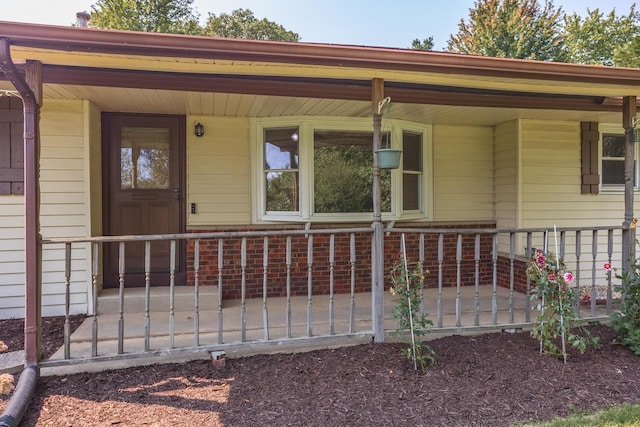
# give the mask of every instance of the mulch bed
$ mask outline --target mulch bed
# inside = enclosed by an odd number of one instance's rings
[[[423,373],[415,372],[411,363],[399,354],[403,343],[372,344],[295,354],[263,355],[227,360],[224,367],[213,367],[211,362],[203,361],[116,370],[97,373],[41,378],[37,393],[21,426],[135,426],[142,425],[157,426],[190,425],[213,426],[366,426],[377,425],[456,426],[460,425],[501,426],[513,423],[548,419],[580,410],[591,411],[616,404],[640,402],[640,358],[614,342],[615,334],[607,326],[594,326],[589,329],[600,338],[602,348],[583,354],[571,353],[567,366],[553,357],[539,354],[539,344],[526,333],[495,333],[472,336],[453,336],[437,339],[430,342],[438,357],[438,364]],[[6,405],[7,397],[0,397],[0,411]],[[0,339],[3,339],[6,324],[2,323]]]

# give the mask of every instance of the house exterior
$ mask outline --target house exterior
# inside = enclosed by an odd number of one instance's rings
[[[381,222],[398,226],[421,227],[519,228],[629,225],[629,205],[634,209],[633,192],[624,196],[625,129],[629,135],[635,121],[636,97],[640,95],[640,70],[515,60],[385,48],[222,39],[0,22],[0,39],[5,47],[0,78],[0,259],[0,318],[25,317],[25,274],[29,260],[24,208],[30,193],[23,180],[25,143],[30,134],[14,82],[16,73],[42,87],[36,133],[39,182],[39,231],[44,241],[107,235],[135,235],[341,227],[369,227],[375,214],[367,172],[373,167],[374,117],[380,118],[380,143],[404,151],[400,168],[381,172]],[[42,251],[42,315],[64,315],[65,246],[44,244]],[[75,249],[71,258],[70,313],[92,313],[92,248],[86,242]],[[100,257],[100,288],[118,286],[117,246],[110,248]],[[177,280],[187,284],[192,273],[194,245],[179,245]],[[140,245],[130,250],[126,264],[132,268],[127,287],[141,285],[144,248]],[[214,281],[215,262],[203,262],[201,281]],[[158,266],[168,261],[167,247],[160,245],[152,249]],[[197,250],[214,257],[216,248],[203,246]],[[621,259],[621,244],[617,241],[616,256]],[[526,243],[517,241],[521,256]],[[508,252],[509,242],[502,242],[501,249]]]

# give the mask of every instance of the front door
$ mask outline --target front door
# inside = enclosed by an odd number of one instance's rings
[[[185,118],[177,116],[128,115],[105,113],[103,119],[104,190],[103,194],[105,235],[149,235],[182,233],[185,229],[183,211]],[[125,244],[125,286],[143,286],[145,282],[145,243],[138,241]],[[155,285],[169,285],[170,243],[166,241],[151,241],[150,254],[151,283]],[[118,244],[110,243],[104,246],[104,287],[117,287],[119,283],[119,265]],[[180,283],[185,281],[184,265],[184,244],[177,244],[176,280]]]

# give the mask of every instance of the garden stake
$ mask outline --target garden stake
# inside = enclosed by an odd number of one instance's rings
[[[414,332],[413,317],[410,290],[408,270],[407,256],[405,242],[405,235],[406,234],[402,233],[401,240],[405,272],[405,279],[408,292],[409,296],[408,297],[409,312],[411,337],[413,356],[414,370],[417,370],[417,356],[415,340]]]
[[[561,336],[561,341],[562,349],[564,364],[567,364],[567,359],[565,339],[564,324],[562,301],[561,291],[559,288],[558,297],[559,295],[560,314]],[[557,272],[561,271],[560,270],[558,247],[557,238],[557,233],[556,226],[554,223],[554,236],[556,259],[556,264]],[[560,284],[557,285],[560,286]]]

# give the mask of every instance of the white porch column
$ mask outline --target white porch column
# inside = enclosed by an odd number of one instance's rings
[[[624,204],[625,208],[623,225],[622,244],[622,267],[623,273],[629,271],[630,266],[630,262],[634,256],[635,236],[635,229],[630,228],[634,215],[633,209],[634,197],[634,127],[637,111],[636,96],[629,96],[623,98],[623,126],[625,130],[625,145],[624,178],[625,187],[624,196]]]
[[[372,102],[373,124],[373,219],[372,227],[373,229],[372,244],[372,264],[371,268],[372,280],[372,322],[375,342],[384,342],[384,252],[383,225],[381,219],[381,193],[380,170],[375,152],[381,147],[381,114],[378,110],[378,104],[384,97],[384,80],[376,78],[372,80]]]

